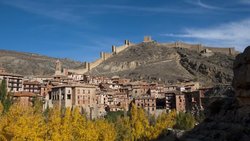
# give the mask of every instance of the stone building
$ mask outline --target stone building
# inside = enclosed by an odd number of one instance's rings
[[[37,81],[24,81],[23,84],[23,90],[27,92],[31,92],[37,94],[39,94],[40,96],[41,92],[41,83],[40,83]]]
[[[185,112],[186,110],[186,104],[185,95],[182,93],[178,91],[174,91],[170,92],[166,92],[165,94],[166,100],[166,109],[167,111],[176,110],[178,112]]]
[[[30,92],[22,91],[24,92],[14,92],[13,97],[13,102],[17,102],[23,106],[31,106],[33,105],[34,97],[36,97],[41,100],[43,100],[43,99],[42,97],[37,95],[37,94]]]
[[[140,96],[136,98],[135,98],[134,102],[137,107],[139,108],[143,108],[146,112],[147,113],[151,115],[155,115],[156,113],[156,98],[154,97],[149,96],[151,95],[143,95],[141,96]]]
[[[16,92],[23,91],[23,77],[22,75],[14,74],[9,73],[5,72],[6,71],[2,69],[0,72],[0,82],[2,82],[2,80],[6,80],[7,87],[7,91],[10,92]]]
[[[97,116],[97,112],[96,91],[96,87],[92,85],[82,84],[78,84],[76,85],[60,85],[52,88],[49,98],[51,102],[50,103],[50,107],[53,106],[57,105],[62,108],[72,108],[77,107],[79,108],[81,112],[85,113],[91,118],[96,118]]]
[[[202,100],[204,97],[204,93],[203,95],[202,91],[198,90],[199,91],[187,92],[183,92],[185,96],[186,102],[186,111],[201,110],[203,110],[204,104],[203,102],[202,104]]]

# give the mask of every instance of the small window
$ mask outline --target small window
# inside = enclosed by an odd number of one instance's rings
[[[71,95],[69,93],[67,96],[67,99],[71,99]]]
[[[90,90],[88,90],[88,94],[90,94]]]
[[[68,93],[71,93],[70,89],[69,91],[68,89]]]
[[[152,108],[152,111],[154,111],[154,108]]]
[[[85,90],[81,91],[84,93],[82,94],[85,94]]]

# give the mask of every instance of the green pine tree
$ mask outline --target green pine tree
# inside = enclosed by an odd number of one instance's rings
[[[6,80],[2,80],[0,87],[0,100],[3,106],[3,111],[4,113],[8,111],[12,103],[12,98],[11,93],[8,93],[7,90]]]

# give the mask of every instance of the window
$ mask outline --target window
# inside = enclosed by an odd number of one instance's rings
[[[68,93],[71,93],[70,89],[69,91],[68,89]]]
[[[84,93],[82,94],[85,94],[85,90],[81,91]]]
[[[65,95],[63,94],[61,96],[63,101],[65,99]]]
[[[88,90],[88,94],[90,94],[90,90]]]
[[[154,111],[154,108],[152,108],[152,111]]]
[[[80,89],[77,89],[77,94],[80,94]]]
[[[71,95],[69,93],[67,96],[67,99],[71,99]]]

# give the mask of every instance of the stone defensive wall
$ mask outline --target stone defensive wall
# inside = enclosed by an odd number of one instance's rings
[[[112,53],[115,54],[116,54],[126,49],[130,46],[135,45],[128,40],[125,40],[125,44],[121,46],[116,47],[116,46],[113,45],[112,48]]]
[[[78,74],[83,74],[89,71],[87,68],[82,68],[84,69],[70,69],[67,71],[73,73]]]
[[[104,61],[116,54],[120,53],[121,52],[131,46],[136,44],[131,43],[129,40],[125,40],[125,43],[121,46],[116,47],[116,46],[113,45],[112,48],[112,53],[100,52],[100,58],[92,62],[84,62],[84,66],[83,69],[79,69],[69,70],[67,71],[79,74],[83,74],[87,72],[96,67]],[[184,48],[195,51],[200,52],[206,49],[213,51],[211,52],[216,52],[225,54],[230,55],[235,55],[239,53],[233,48],[214,47],[202,46],[204,45],[198,44],[190,44],[182,42],[175,42],[173,43],[159,43],[157,44],[163,45],[170,48],[175,48],[173,47],[180,48]],[[153,40],[151,38],[151,36],[145,36],[143,41],[144,43],[149,42],[153,42]]]
[[[121,46],[117,47],[116,48],[113,44],[112,49],[112,53],[100,52],[100,58],[95,61],[90,63],[86,63],[86,65],[85,65],[88,70],[90,70],[94,68],[100,64],[104,61],[106,60],[115,54],[117,54],[122,51],[129,47],[129,46],[133,45],[129,40],[125,40],[125,44]]]
[[[173,43],[163,43],[161,44],[167,47],[173,47],[184,48],[192,50],[199,52],[201,52],[203,50],[208,49],[212,51],[212,52],[216,52],[225,54],[230,55],[235,55],[239,53],[232,47],[228,48],[218,47],[212,47],[204,46],[200,44],[191,44],[180,42],[177,42]]]
[[[212,47],[206,47],[206,46],[203,48],[208,49],[214,52],[217,52],[230,55],[236,55],[239,53],[235,50],[236,49],[232,47],[230,48],[226,48]]]
[[[125,40],[125,44],[121,46],[116,47],[116,46],[113,45],[112,48],[112,53],[100,52],[100,58],[92,62],[84,62],[84,65],[83,69],[73,69],[67,70],[70,72],[78,74],[82,74],[87,72],[96,67],[104,61],[111,57],[115,54],[117,54],[122,51],[129,47],[130,46],[135,45],[133,44],[128,40]]]

